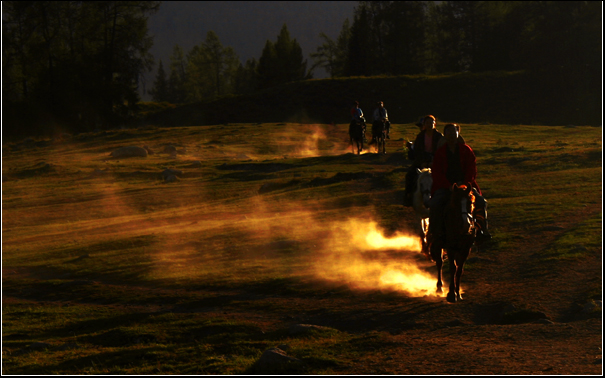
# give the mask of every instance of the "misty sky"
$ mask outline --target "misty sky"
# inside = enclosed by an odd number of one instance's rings
[[[199,2],[175,1],[162,3],[158,12],[149,18],[149,34],[154,36],[154,45],[151,50],[156,62],[154,70],[145,76],[145,82],[141,84],[141,89],[150,90],[153,84],[160,58],[166,69],[169,65],[169,59],[175,44],[181,46],[186,53],[194,46],[203,42],[209,30],[215,31],[223,45],[233,47],[243,64],[249,58],[258,59],[267,40],[275,41],[284,23],[287,25],[291,37],[298,41],[308,62],[307,67],[313,65],[309,55],[322,43],[318,35],[323,32],[331,38],[336,39],[346,18],[353,22],[353,11],[358,1],[241,1],[203,1]],[[327,75],[323,69],[316,69],[314,77],[321,78]],[[150,95],[143,95],[143,100],[150,100]]]

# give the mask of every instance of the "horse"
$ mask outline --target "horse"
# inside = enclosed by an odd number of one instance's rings
[[[431,168],[426,168],[424,169],[417,169],[418,174],[417,181],[416,190],[413,195],[413,208],[420,221],[420,233],[422,244],[422,253],[426,255],[429,260],[430,258],[427,240],[427,235],[429,223],[429,211],[428,207],[429,203],[432,184]]]
[[[430,253],[432,260],[436,262],[438,273],[437,292],[442,294],[442,270],[443,260],[442,251],[445,249],[450,266],[450,280],[449,291],[447,295],[447,301],[453,303],[462,299],[460,292],[460,281],[462,274],[464,265],[469,255],[475,240],[476,232],[476,226],[472,215],[474,207],[474,197],[471,184],[461,185],[453,184],[449,201],[444,210],[445,238],[437,238],[431,241],[429,245]]]
[[[353,144],[355,142],[357,149],[357,155],[363,150],[364,132],[364,126],[362,121],[352,121],[349,127],[349,131],[350,143],[352,148],[352,152],[355,153],[355,150]]]
[[[386,136],[387,132],[385,119],[381,121],[376,121],[373,123],[372,132],[373,139],[371,143],[376,142],[377,153],[379,153],[382,148],[382,153],[386,154]]]

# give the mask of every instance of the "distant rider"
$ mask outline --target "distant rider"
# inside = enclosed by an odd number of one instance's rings
[[[375,110],[373,116],[373,130],[372,128],[373,133],[372,142],[376,142],[376,136],[382,132],[382,123],[384,122],[386,127],[387,133],[386,139],[390,139],[390,123],[388,117],[387,111],[382,101],[379,101]]]
[[[361,108],[359,106],[359,102],[354,100],[353,105],[353,106],[350,113],[351,113],[351,117],[352,119],[350,125],[350,131],[351,129],[355,123],[360,123],[362,127],[364,141],[365,139],[365,134],[366,128],[365,119],[363,116],[363,112]]]

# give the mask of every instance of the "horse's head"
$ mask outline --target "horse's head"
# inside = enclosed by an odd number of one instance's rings
[[[417,185],[417,192],[421,194],[422,198],[422,204],[427,208],[429,207],[429,203],[432,185],[433,179],[432,181],[431,168],[426,168],[424,169],[417,169],[418,174]]]
[[[458,216],[453,216],[452,219],[458,219],[461,221],[459,228],[463,234],[468,234],[472,233],[474,225],[472,214],[473,214],[475,198],[473,194],[472,187],[470,184],[464,185],[458,185],[454,183],[451,189],[451,195],[449,204],[450,212],[453,214],[458,214]]]

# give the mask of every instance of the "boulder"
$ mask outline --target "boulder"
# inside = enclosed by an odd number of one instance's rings
[[[177,151],[176,147],[172,145],[168,145],[167,147],[166,145],[163,151],[165,153],[173,156],[177,155]]]
[[[295,364],[297,365],[302,363],[302,361],[296,358],[289,356],[282,350],[278,348],[272,348],[265,351],[256,363],[254,364],[253,369],[257,374],[268,373],[273,373],[277,371],[283,371],[284,368],[290,364]]]
[[[602,312],[602,301],[600,300],[592,300],[587,303],[583,306],[582,312],[583,314],[588,315],[594,313],[598,313]]]
[[[174,182],[178,180],[178,177],[181,177],[183,173],[182,171],[175,169],[166,169],[161,173],[162,179],[166,182]]]
[[[126,147],[122,147],[115,150],[111,152],[110,156],[114,158],[135,157],[147,157],[148,153],[144,148],[135,146],[128,146]]]

